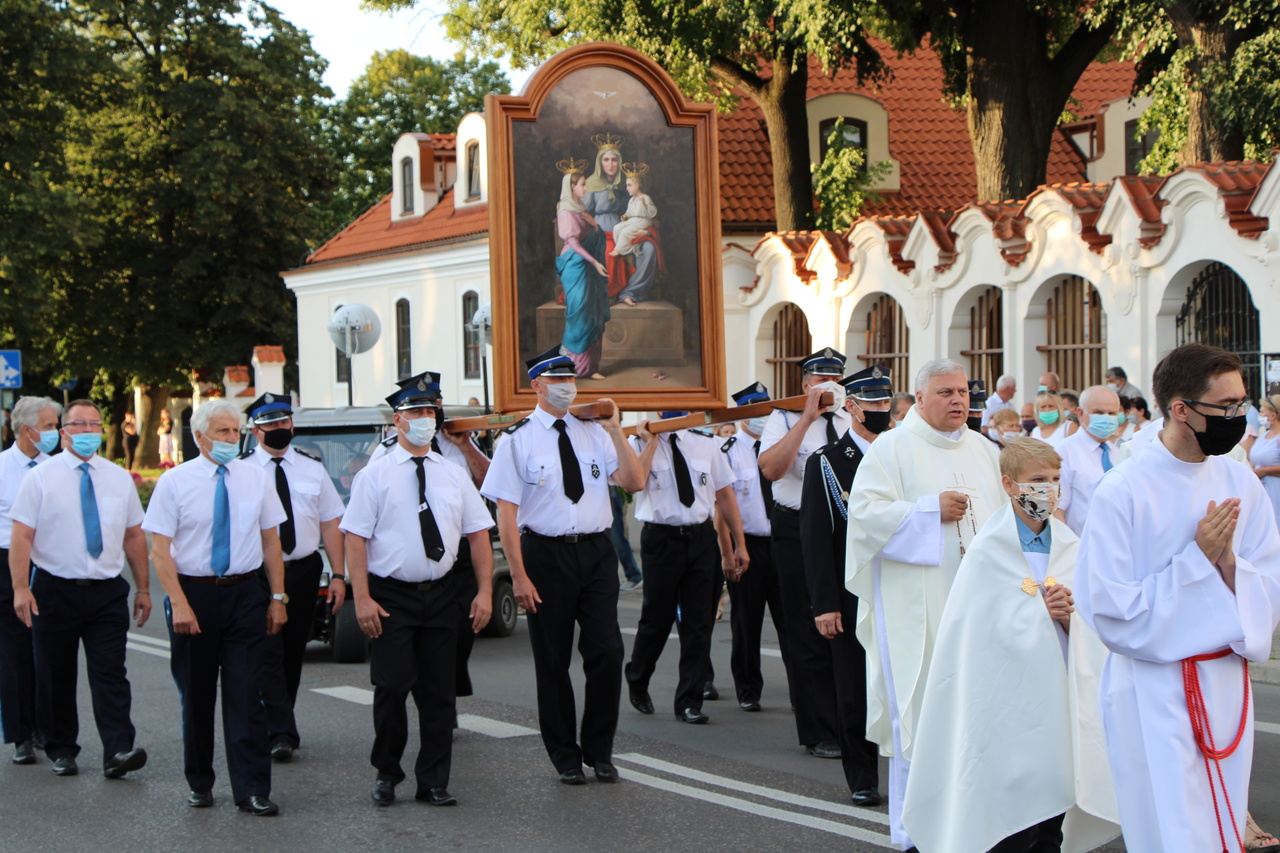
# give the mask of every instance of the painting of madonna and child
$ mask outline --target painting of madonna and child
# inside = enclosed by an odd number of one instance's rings
[[[557,345],[576,363],[580,389],[672,389],[703,385],[698,252],[709,247],[700,247],[696,215],[694,130],[669,125],[659,102],[640,81],[622,69],[594,67],[570,72],[552,89],[534,122],[514,122],[511,131],[515,212],[519,347],[522,360]]]

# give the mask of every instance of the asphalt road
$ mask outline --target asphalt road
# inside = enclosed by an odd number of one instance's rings
[[[711,724],[691,727],[664,713],[641,717],[624,701],[614,757],[623,781],[618,785],[560,786],[536,733],[536,706],[530,650],[523,620],[512,638],[477,640],[471,668],[477,695],[459,700],[461,730],[456,733],[450,789],[460,800],[458,808],[434,808],[412,801],[412,779],[398,791],[402,798],[393,808],[376,809],[367,798],[375,775],[367,760],[373,734],[367,666],[335,664],[324,647],[312,644],[297,708],[304,743],[294,762],[274,767],[273,794],[283,814],[266,820],[239,813],[232,804],[219,740],[218,779],[213,809],[195,810],[185,806],[178,694],[170,678],[163,621],[159,618],[131,635],[129,667],[139,745],[149,749],[149,765],[121,781],[101,777],[101,752],[82,675],[80,776],[54,778],[45,759],[27,768],[0,762],[0,851],[89,850],[106,846],[129,851],[399,850],[538,851],[785,851],[830,849],[862,851],[889,849],[885,810],[851,807],[838,762],[808,757],[797,744],[775,637],[767,625],[763,712],[741,713],[733,700],[728,676],[729,636],[727,619],[715,627],[713,657],[725,698],[705,705]],[[1259,725],[1251,806],[1262,826],[1280,831],[1280,688],[1260,684],[1255,690]],[[657,708],[668,708],[675,683],[675,641],[661,659],[651,690]],[[623,593],[620,614],[628,651],[639,614],[640,593]],[[417,740],[412,735],[404,766],[410,770]]]

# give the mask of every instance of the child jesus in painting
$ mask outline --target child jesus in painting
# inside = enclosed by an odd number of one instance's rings
[[[642,163],[625,163],[623,168],[626,179],[625,185],[628,193],[631,197],[625,213],[613,229],[615,248],[609,255],[614,256],[624,256],[635,252],[634,241],[647,232],[657,215],[657,210],[651,198],[644,192],[643,177],[648,171],[647,165]]]

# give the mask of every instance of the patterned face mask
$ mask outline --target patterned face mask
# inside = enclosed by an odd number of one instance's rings
[[[1038,521],[1046,521],[1058,507],[1060,496],[1060,488],[1058,483],[1017,483],[1021,493],[1016,498],[1018,504],[1028,516]]]

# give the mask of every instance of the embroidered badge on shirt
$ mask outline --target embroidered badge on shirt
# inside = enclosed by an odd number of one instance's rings
[[[591,475],[594,479],[598,479],[600,475],[600,470],[598,464],[592,462],[591,469]]]
[[[852,458],[855,456],[855,448],[851,446],[844,448],[845,457]]]
[[[706,485],[708,481],[707,474],[702,472],[699,479],[700,481],[700,485]]]

